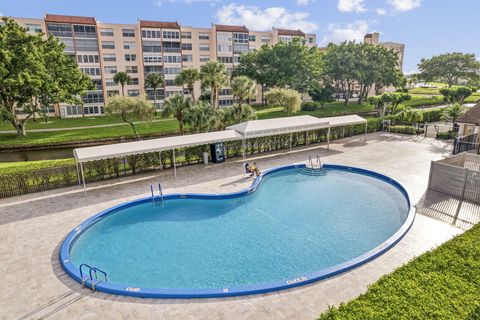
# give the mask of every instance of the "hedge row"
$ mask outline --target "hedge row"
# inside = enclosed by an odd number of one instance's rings
[[[13,196],[75,185],[79,183],[79,179],[76,166],[72,164],[62,164],[56,167],[27,170],[13,170],[9,172],[0,172],[0,198]],[[134,175],[163,168],[170,168],[173,164],[173,156],[171,151],[164,151],[160,153],[149,153],[118,158],[88,162],[83,164],[85,181],[92,182],[125,176]],[[290,148],[290,134],[255,138],[246,140],[246,154],[253,154]],[[203,152],[208,152],[209,145],[177,149],[175,162],[180,166],[200,163],[203,158]],[[319,143],[327,141],[327,128],[313,131],[292,134],[292,147],[313,143]],[[331,129],[331,140],[365,133],[365,125],[355,125],[344,128],[340,127]],[[231,141],[225,143],[227,157],[242,156],[242,141]],[[381,130],[381,119],[373,118],[368,120],[368,133]]]

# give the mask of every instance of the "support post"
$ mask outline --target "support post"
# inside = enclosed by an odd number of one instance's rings
[[[162,160],[161,151],[159,151],[159,160],[160,170],[163,170]]]
[[[245,164],[246,158],[246,140],[244,137],[242,140],[242,145],[243,161]]]
[[[342,138],[345,138],[345,127],[346,127],[344,124],[343,129],[343,133]]]
[[[291,152],[292,149],[292,134],[290,131],[290,135],[289,148]]]
[[[78,160],[75,157],[75,161],[77,173],[78,184],[80,185],[81,183],[80,172]]]
[[[364,139],[364,143],[366,143],[367,136],[368,130],[368,122],[366,122],[365,125],[365,132]]]
[[[83,184],[84,192],[86,195],[86,184],[84,176],[83,164],[81,161],[80,164],[81,176]]]
[[[173,158],[174,174],[175,178],[177,177],[176,164],[176,160],[175,149],[172,149]]]
[[[329,125],[327,133],[327,149],[329,149],[330,139],[331,128]]]

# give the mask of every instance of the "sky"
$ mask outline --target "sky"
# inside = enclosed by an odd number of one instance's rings
[[[130,1],[112,0],[0,0],[0,14],[18,17],[41,18],[47,13],[73,15],[94,16],[99,21],[113,23],[136,23],[137,19],[165,21],[178,21],[182,26],[207,27],[214,23],[245,25],[252,30],[268,30],[273,27],[299,29],[309,33],[316,33],[318,44],[323,47],[330,42],[337,43],[346,40],[362,41],[364,33],[379,32],[381,41],[392,41],[406,44],[404,70],[406,74],[415,72],[420,59],[447,52],[458,52],[473,53],[480,57],[480,41],[476,24],[480,10],[480,0],[294,0],[273,1],[269,0],[138,0]]]

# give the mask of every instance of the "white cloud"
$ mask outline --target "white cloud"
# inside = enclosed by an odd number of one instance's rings
[[[300,29],[305,32],[313,32],[319,29],[318,28],[317,24],[309,19],[310,14],[306,12],[289,12],[285,7],[270,7],[263,10],[255,6],[242,5],[233,3],[228,5],[225,5],[217,11],[216,16],[220,23],[236,25],[244,25],[254,30],[267,30],[273,27],[293,29]]]
[[[299,6],[305,6],[315,1],[313,0],[296,0],[296,4]]]
[[[353,41],[362,42],[366,33],[368,33],[369,29],[369,25],[367,21],[363,20],[359,20],[345,25],[333,24],[329,24],[327,34],[323,37],[322,42],[323,45],[327,45],[329,43],[340,43],[344,41]]]
[[[209,5],[214,6],[222,0],[156,0],[155,2],[154,0],[154,5],[161,7],[165,2],[172,3],[194,4],[198,3],[211,4]]]
[[[387,14],[388,13],[386,9],[382,8],[378,8],[375,10],[378,15],[382,16]]]
[[[422,0],[389,0],[387,1],[395,10],[405,12],[403,11],[408,11],[418,7],[421,5]]]
[[[359,13],[364,12],[367,10],[364,6],[364,0],[339,0],[337,6],[338,10],[342,12],[354,12]]]

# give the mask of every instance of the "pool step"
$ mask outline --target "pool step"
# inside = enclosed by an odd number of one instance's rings
[[[323,176],[327,174],[327,172],[325,169],[321,168],[310,168],[307,167],[299,169],[298,170],[297,172],[304,175],[313,176]]]

